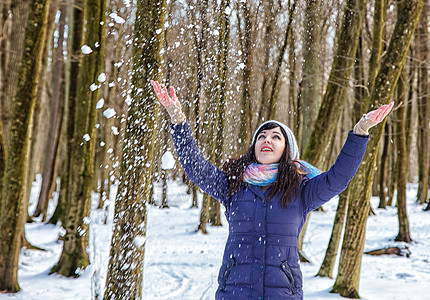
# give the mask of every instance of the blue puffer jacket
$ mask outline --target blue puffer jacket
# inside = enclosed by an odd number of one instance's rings
[[[231,196],[224,195],[228,188],[228,183],[225,173],[206,161],[199,152],[193,137],[188,122],[177,125],[171,125],[171,132],[181,164],[189,178],[203,190],[221,203],[226,209],[226,214],[229,225],[229,234],[218,279],[218,289],[216,293],[216,299],[262,299],[270,300],[287,299],[303,299],[302,282],[302,275],[300,270],[297,241],[300,232],[308,212],[317,208],[344,190],[356,172],[362,160],[366,148],[368,137],[354,135],[351,131],[336,161],[330,170],[310,179],[304,177],[298,197],[291,202],[287,208],[281,209],[278,196],[268,200],[264,200],[271,187],[263,192],[260,187],[246,183],[237,193]]]

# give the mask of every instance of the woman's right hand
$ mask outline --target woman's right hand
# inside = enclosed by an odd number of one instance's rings
[[[157,81],[151,81],[155,92],[159,101],[166,109],[171,117],[172,123],[176,124],[180,124],[184,122],[186,118],[182,111],[181,105],[177,97],[173,85],[170,89],[171,97],[169,95],[167,90],[165,86],[161,87]]]

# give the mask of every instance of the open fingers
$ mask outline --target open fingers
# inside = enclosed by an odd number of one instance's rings
[[[160,85],[157,81],[151,81],[151,83],[157,96],[161,103],[162,101],[163,103],[163,98],[162,91]]]
[[[171,104],[172,104],[172,102],[167,92],[166,87],[162,88],[158,82],[156,81],[152,81],[151,79],[151,85],[152,83],[155,92],[159,101],[160,101],[162,105],[167,106]]]
[[[171,98],[174,103],[177,102],[178,99],[177,98],[175,90],[173,86],[171,86],[170,89]]]
[[[166,87],[164,84],[163,89],[163,96],[166,98],[164,98],[166,103],[168,104],[166,105],[170,105],[174,103],[170,97]]]
[[[385,104],[383,109],[381,109],[381,113],[379,115],[380,120],[378,121],[382,121],[390,112],[391,111],[394,104],[394,102],[393,100],[390,104],[386,105]]]
[[[393,100],[390,104],[381,106],[382,107],[378,108],[377,112],[373,119],[374,119],[374,122],[380,123],[390,112],[391,111],[394,104],[394,102]]]

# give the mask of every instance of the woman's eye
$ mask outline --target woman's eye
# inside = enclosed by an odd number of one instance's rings
[[[259,141],[261,138],[265,138],[265,136],[264,135],[260,135],[258,138]]]
[[[276,139],[281,140],[280,136],[276,135],[275,137],[274,135],[274,139]]]

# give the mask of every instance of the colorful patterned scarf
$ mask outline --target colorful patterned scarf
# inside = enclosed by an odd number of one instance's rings
[[[244,175],[244,182],[247,182],[253,185],[262,186],[266,186],[274,182],[276,178],[278,172],[278,168],[279,164],[278,163],[270,164],[260,164],[254,163],[249,165],[245,170]],[[299,160],[302,170],[307,173],[306,177],[310,179],[322,173],[321,171],[309,163],[302,160]]]
[[[253,185],[266,186],[274,182],[276,178],[279,164],[278,163],[270,164],[258,164],[255,163],[248,165],[244,173],[244,182],[247,182]]]
[[[299,160],[299,161],[301,165],[302,170],[308,174],[306,176],[310,179],[322,173],[321,172],[321,171],[312,165],[305,161],[301,160]]]

